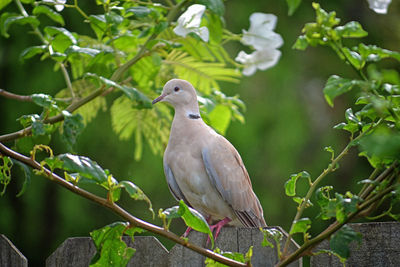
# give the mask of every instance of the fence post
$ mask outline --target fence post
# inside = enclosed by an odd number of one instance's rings
[[[67,239],[46,259],[46,267],[85,267],[89,266],[90,262],[96,251],[96,249],[91,238],[89,237],[76,237]],[[168,260],[168,251],[154,236],[136,236],[133,243],[130,237],[125,237],[124,235],[123,240],[128,246],[136,249],[134,256],[128,264],[128,267],[137,266],[167,266]]]
[[[350,256],[346,262],[346,266],[362,266],[385,267],[396,267],[400,266],[400,248],[399,244],[400,240],[400,222],[375,222],[371,223],[361,223],[347,224],[356,231],[362,233],[362,240],[360,244],[353,242],[350,246]],[[343,266],[337,257],[324,253],[311,258],[311,266],[316,267],[322,266],[339,267]],[[329,241],[325,240],[315,248],[314,253],[322,249],[329,249]]]
[[[12,243],[7,237],[2,234],[0,234],[0,266],[24,267],[28,267],[28,263],[26,258]]]
[[[260,266],[267,267],[273,267],[278,261],[277,251],[276,248],[264,247],[261,244],[263,240],[263,233],[257,228],[245,228],[223,227],[219,236],[214,245],[224,251],[239,252],[245,254],[248,250],[250,246],[253,246],[252,266],[256,267]],[[174,267],[182,266],[187,267],[197,267],[204,266],[205,257],[200,255],[193,251],[180,245],[176,244],[170,251],[170,261],[169,266]],[[208,235],[193,231],[188,236],[190,241],[201,246],[205,246],[207,241],[207,236]],[[282,247],[288,235],[284,230],[279,227],[266,227],[278,229],[283,234],[283,238],[281,242],[281,247]],[[302,261],[301,259],[289,265],[291,267],[302,267]],[[288,251],[293,251],[299,246],[292,240]]]

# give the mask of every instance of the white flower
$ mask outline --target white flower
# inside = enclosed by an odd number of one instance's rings
[[[391,2],[391,0],[368,0],[369,5],[370,9],[371,9],[377,13],[382,14],[386,14],[387,12],[388,7]]]
[[[188,34],[192,32],[198,35],[203,41],[208,42],[209,38],[209,33],[208,28],[204,26],[200,28],[201,19],[206,8],[205,5],[195,4],[190,6],[189,6],[187,10],[178,18],[178,24],[173,31],[178,35],[184,37]]]
[[[43,0],[43,2],[54,3],[56,4],[55,7],[55,9],[59,12],[63,10],[64,9],[64,5],[63,4],[65,4],[67,0]],[[56,3],[60,3],[62,5],[56,5],[58,4]]]
[[[249,31],[243,30],[243,36],[241,40],[242,44],[253,46],[256,50],[260,50],[268,48],[275,49],[273,48],[278,48],[283,44],[283,40],[281,36],[273,31],[276,25],[277,20],[276,16],[272,14],[258,13],[253,13],[250,17],[250,26]]]
[[[265,49],[263,50],[257,50],[250,54],[248,54],[244,51],[240,51],[235,60],[241,63],[245,66],[242,73],[246,76],[250,76],[254,74],[257,69],[261,70],[265,70],[275,65],[278,61],[281,55],[280,51],[276,49]]]

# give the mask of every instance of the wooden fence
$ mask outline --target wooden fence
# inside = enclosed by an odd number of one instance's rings
[[[348,224],[354,229],[364,235],[361,244],[351,244],[351,255],[347,262],[346,266],[400,267],[400,223],[384,223]],[[136,249],[136,253],[127,266],[182,266],[193,267],[204,266],[204,257],[180,245],[175,245],[169,252],[154,236],[136,236],[133,243],[129,237],[123,237],[127,245]],[[274,266],[278,260],[276,248],[262,247],[263,234],[257,228],[223,228],[216,242],[216,246],[225,251],[232,251],[246,253],[252,244],[253,252],[252,262],[253,266]],[[46,267],[73,267],[88,266],[91,259],[95,252],[94,244],[89,237],[76,237],[65,240],[46,260]],[[28,266],[28,261],[4,235],[0,235],[0,267],[17,267]],[[312,257],[311,267],[343,266],[336,257],[325,254]],[[189,237],[190,241],[201,246],[205,246],[207,238],[204,234],[192,231]],[[329,248],[329,244],[327,240],[318,246],[316,250]],[[288,266],[295,267],[302,267],[302,262],[298,261]],[[282,242],[283,245],[287,235],[280,227],[269,227],[279,229],[284,235]],[[292,241],[290,248],[291,252],[299,246]]]

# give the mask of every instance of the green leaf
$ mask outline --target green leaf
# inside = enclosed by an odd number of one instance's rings
[[[165,216],[165,218],[170,219],[180,218],[181,216],[180,212],[180,208],[179,206],[175,206],[170,208],[169,208],[163,211],[162,214],[166,215]]]
[[[140,60],[130,68],[130,73],[133,78],[137,83],[139,88],[151,88],[153,85],[159,71],[161,67],[161,57],[157,54],[153,54],[153,56],[151,57],[147,57],[143,58]]]
[[[30,152],[36,144],[41,144],[48,145],[51,139],[51,135],[47,135],[31,136],[27,136],[20,138],[16,140],[16,145],[17,151],[25,155],[30,155]]]
[[[32,94],[31,96],[34,103],[44,108],[48,109],[52,108],[56,108],[55,102],[50,95],[42,94]]]
[[[385,58],[389,58],[390,57],[399,61],[400,61],[400,53],[398,52],[392,51],[385,49],[379,47],[375,45],[366,45],[362,43],[360,43],[358,47],[358,51],[363,59],[367,61],[368,62],[375,62]]]
[[[52,172],[56,169],[62,169],[63,167],[64,162],[58,157],[54,157],[48,157],[43,160],[43,162],[47,164],[47,165],[50,169]]]
[[[295,43],[292,48],[294,49],[301,50],[305,50],[308,46],[308,42],[306,36],[302,35],[298,37]]]
[[[232,113],[228,106],[219,104],[208,114],[208,117],[210,121],[211,126],[217,131],[223,135],[225,134],[231,120]]]
[[[360,23],[355,21],[351,21],[342,26],[339,26],[335,28],[336,32],[343,38],[361,38],[367,36],[368,34],[362,27]]]
[[[155,154],[162,154],[168,141],[170,125],[172,118],[170,111],[167,106],[164,105],[156,106],[151,109],[136,109],[133,102],[123,95],[115,100],[111,108],[111,120],[113,129],[118,135],[121,140],[127,140],[133,135],[135,135],[135,158],[136,160],[140,159],[141,153],[143,146],[143,137],[148,142],[150,150]]]
[[[103,37],[107,29],[107,25],[106,20],[104,15],[90,15],[89,18],[91,28],[92,28],[96,35],[99,41],[100,40],[103,38]]]
[[[223,22],[221,19],[221,17],[215,14],[209,14],[208,16],[207,14],[207,19],[208,23],[207,24],[207,28],[209,29],[210,37],[210,42],[212,42],[219,45],[221,42],[223,34]]]
[[[253,246],[251,246],[250,245],[249,250],[246,254],[246,260],[242,253],[237,252],[223,251],[221,249],[217,248],[213,251],[216,253],[228,258],[232,259],[236,261],[245,263],[247,261],[245,260],[250,261],[251,260],[247,257],[249,253],[251,256],[253,253]],[[226,265],[216,261],[210,258],[206,258],[205,263],[204,261],[206,267],[225,267]]]
[[[3,0],[1,1],[0,2],[0,10],[4,8],[10,3],[11,3],[12,0]]]
[[[77,137],[80,135],[84,128],[83,119],[81,115],[79,114],[72,114],[65,110],[62,113],[64,117],[62,139],[67,146],[68,150],[73,150],[73,146],[76,142]]]
[[[290,178],[285,184],[285,192],[287,196],[295,196],[296,194],[296,183],[299,178],[304,178],[308,179],[309,183],[311,183],[311,178],[309,173],[305,171],[303,171],[301,172],[296,174],[292,174],[290,177]]]
[[[213,235],[209,226],[207,222],[203,216],[197,211],[189,207],[185,204],[183,200],[180,200],[179,205],[179,210],[178,212],[181,216],[187,226],[197,231],[208,234],[212,243],[212,247],[214,246],[214,242]]]
[[[154,218],[154,212],[152,208],[152,204],[149,198],[145,195],[143,191],[133,183],[129,181],[122,181],[120,182],[119,182],[118,186],[124,188],[131,198],[135,200],[143,200],[147,202],[149,206],[149,209],[153,215]]]
[[[362,59],[360,55],[356,52],[355,51],[351,51],[349,48],[345,47],[342,50],[344,54],[349,61],[355,68],[359,70],[362,66]]]
[[[75,173],[79,173],[83,177],[96,181],[99,184],[107,183],[108,176],[104,170],[94,161],[86,157],[82,156],[75,155],[67,153],[68,154],[63,154],[56,156],[62,163],[62,168],[70,172]],[[57,161],[55,167],[59,167],[61,164]]]
[[[294,12],[295,12],[302,1],[303,0],[286,0],[289,10],[288,11],[288,15],[290,16],[294,14]]]
[[[339,24],[340,20],[339,18],[336,18],[336,12],[331,12],[327,13],[325,10],[320,7],[320,4],[314,2],[312,5],[316,12],[316,18],[317,24],[327,26],[325,27],[331,28],[336,25]]]
[[[2,160],[2,164],[0,166],[0,183],[3,187],[3,189],[0,193],[0,196],[3,196],[5,193],[7,187],[11,180],[11,169],[13,165],[13,161],[8,157],[6,156],[0,155],[0,159]]]
[[[348,122],[352,122],[356,124],[360,124],[361,126],[361,122],[357,116],[355,115],[354,114],[351,108],[348,108],[345,112],[345,117]]]
[[[205,62],[198,60],[184,52],[177,50],[172,50],[172,51],[163,62],[166,66],[171,66],[176,76],[186,80],[190,80],[194,87],[205,94],[210,94],[214,90],[219,88],[217,81],[221,81],[238,82],[237,78],[241,76],[240,72],[236,69],[228,68],[222,63]]]
[[[361,242],[362,237],[360,233],[356,232],[350,227],[346,225],[345,224],[342,228],[333,235],[330,241],[330,249],[341,257],[346,259],[348,258],[350,254],[349,245],[352,241],[356,241]]]
[[[225,12],[225,8],[224,4],[222,0],[197,0],[196,3],[204,5],[208,8],[207,9],[219,16],[223,16]]]
[[[131,258],[135,252],[135,249],[128,247],[122,239],[123,232],[128,229],[129,223],[117,222],[94,231],[90,233],[97,250],[97,253],[92,260],[90,266],[96,267],[107,266],[126,266]],[[133,239],[133,233],[132,236]]]
[[[43,46],[35,46],[29,47],[25,49],[24,49],[20,55],[20,60],[23,60],[28,59],[38,54],[40,54],[46,52],[46,45],[41,45]]]
[[[71,32],[66,29],[61,27],[48,26],[44,28],[45,33],[49,34],[48,35],[53,37],[54,36],[61,35],[65,37],[67,41],[68,39],[70,43],[71,44],[75,45],[77,44],[77,40],[76,39]]]
[[[168,22],[164,21],[161,22],[156,24],[155,28],[154,26],[154,31],[153,33],[157,35],[164,31],[168,26]]]
[[[274,248],[276,244],[278,246],[280,243],[282,239],[283,235],[278,229],[272,228],[268,228],[266,229],[262,229],[263,237],[262,246],[264,247],[268,246],[272,248]],[[270,241],[267,239],[272,239],[275,243],[275,245]]]
[[[340,77],[336,75],[332,75],[328,80],[323,90],[324,95],[327,102],[332,108],[333,106],[333,101],[336,97],[341,95],[351,90],[354,86],[359,85],[360,85],[364,82],[358,80],[354,80],[346,79]]]
[[[21,169],[23,171],[24,175],[25,178],[21,189],[17,195],[15,196],[18,197],[19,197],[25,193],[31,182],[32,172],[31,168],[29,167],[25,164],[17,160],[12,160],[12,161],[14,165],[18,165]]]
[[[290,234],[301,233],[306,233],[307,231],[311,226],[311,220],[308,218],[302,218],[296,221],[295,221],[291,228],[290,233]]]
[[[25,17],[21,15],[14,14],[5,12],[7,13],[3,13],[0,19],[0,30],[2,35],[7,38],[9,37],[8,31],[9,27],[13,24],[17,24],[22,25],[29,24],[35,27],[39,26],[40,22],[37,18],[33,16],[29,16]]]
[[[76,54],[81,54],[88,55],[92,57],[96,56],[97,54],[101,52],[101,51],[97,49],[87,48],[83,48],[76,45],[71,45],[73,46],[69,46],[65,51],[65,54],[69,55]]]
[[[57,12],[47,6],[41,5],[34,7],[33,11],[33,15],[37,16],[41,14],[43,14],[47,16],[54,21],[64,26],[65,24],[63,17]]]
[[[400,134],[399,130],[388,128],[390,127],[382,126],[375,129],[372,133],[365,136],[360,139],[359,143],[361,149],[369,159],[375,156],[374,160],[377,161],[384,162],[389,160],[389,162],[399,158],[400,154]]]
[[[152,108],[151,100],[144,94],[135,88],[127,86],[121,86],[121,90],[127,95],[129,99],[133,100],[134,102],[138,104],[134,107],[139,109],[142,108]]]
[[[143,18],[148,16],[152,11],[152,10],[147,7],[143,6],[134,6],[136,7],[132,7],[128,8],[125,10],[126,14],[132,13],[138,18]]]
[[[249,250],[246,254],[246,259],[242,253],[234,252],[227,252],[223,251],[218,248],[215,249],[214,252],[221,255],[239,262],[245,263],[250,261],[250,256],[251,258],[253,246],[251,246],[250,245]],[[209,267],[225,267],[226,265],[220,263],[210,258],[206,258],[205,263],[206,265],[204,266]]]

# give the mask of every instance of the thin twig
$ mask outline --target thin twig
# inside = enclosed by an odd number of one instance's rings
[[[73,100],[75,99],[75,95],[70,78],[67,70],[63,62],[62,64],[61,62],[60,67],[61,69],[66,83],[67,85],[67,87],[70,92],[71,96]]]
[[[0,89],[0,95],[7,98],[16,100],[24,102],[32,102],[32,98],[31,96],[19,95],[12,93],[9,92],[3,89]]]
[[[152,224],[142,220],[132,215],[116,204],[94,194],[82,189],[60,177],[41,165],[40,163],[30,158],[16,152],[10,149],[1,143],[0,144],[0,150],[1,154],[5,155],[24,163],[35,169],[41,171],[44,176],[76,194],[77,194],[100,205],[109,209],[126,220],[132,225],[165,237],[200,254],[219,262],[230,266],[245,267],[247,265],[228,258],[218,254],[212,251],[196,245],[186,240],[171,232],[167,231],[161,227]]]
[[[326,229],[314,238],[304,243],[301,247],[278,263],[275,267],[281,267],[286,266],[291,263],[303,256],[309,254],[312,249],[321,242],[330,236],[337,231],[344,225],[356,218],[358,214],[367,209],[377,201],[380,201],[380,199],[391,192],[397,185],[391,185],[370,199],[362,203],[357,207],[357,211],[350,213],[346,219],[342,222],[336,221],[332,224]]]

